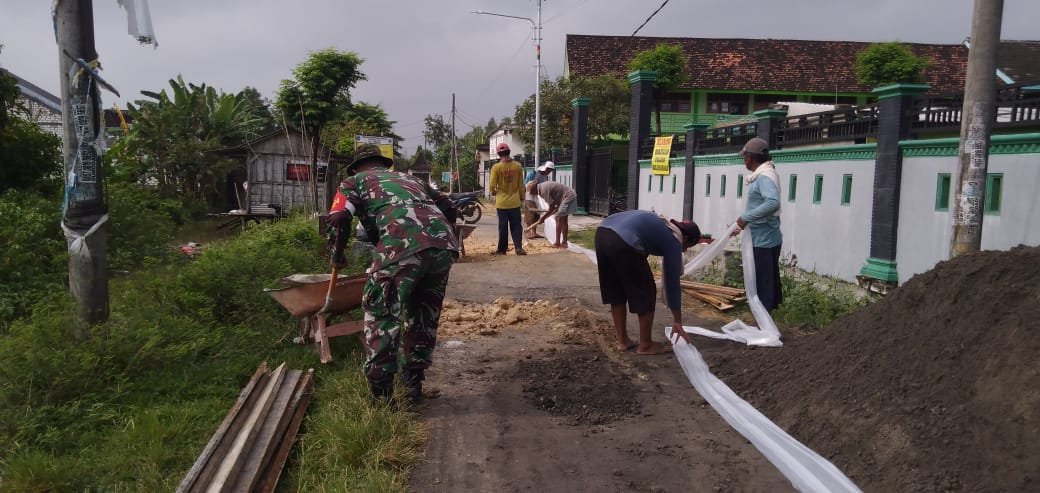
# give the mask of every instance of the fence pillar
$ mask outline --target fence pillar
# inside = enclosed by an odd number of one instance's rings
[[[692,220],[693,217],[695,173],[695,157],[699,152],[700,145],[704,140],[706,132],[710,125],[707,123],[690,123],[683,126],[686,133],[685,159],[683,206],[683,220]]]
[[[589,186],[588,141],[588,115],[590,98],[579,97],[571,100],[573,112],[572,149],[573,181],[577,204],[577,214],[582,215],[587,214],[589,197]]]
[[[756,126],[757,136],[767,141],[770,150],[776,150],[782,147],[782,141],[779,137],[781,128],[781,124],[788,114],[786,109],[770,109],[758,110],[753,113],[758,119]]]
[[[873,89],[873,93],[877,95],[879,120],[874,180],[870,243],[870,255],[859,275],[860,282],[882,292],[899,283],[896,263],[899,207],[902,171],[902,154],[898,143],[910,137],[914,114],[913,102],[915,97],[931,88],[925,84],[893,84]]]
[[[651,108],[653,85],[656,80],[657,75],[655,71],[633,71],[627,75],[631,86],[630,131],[627,194],[627,210],[634,210],[638,208],[638,202],[640,170],[639,163],[640,148],[649,137]]]

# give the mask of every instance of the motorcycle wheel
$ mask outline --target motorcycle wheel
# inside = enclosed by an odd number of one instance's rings
[[[480,219],[482,215],[482,210],[479,205],[475,204],[470,204],[462,208],[460,212],[462,218],[466,224],[472,224],[477,223]]]

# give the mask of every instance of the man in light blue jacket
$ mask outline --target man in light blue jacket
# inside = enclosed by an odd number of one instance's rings
[[[768,143],[760,138],[753,138],[747,142],[741,152],[746,168],[752,173],[745,178],[747,186],[747,195],[745,212],[736,220],[740,229],[749,228],[753,244],[757,294],[764,307],[770,311],[778,307],[782,301],[782,294],[780,276],[780,256],[782,241],[780,226],[780,180],[769,154]]]

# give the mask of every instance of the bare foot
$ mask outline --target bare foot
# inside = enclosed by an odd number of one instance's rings
[[[616,349],[620,352],[626,352],[638,346],[638,343],[629,339],[616,343]]]
[[[648,346],[639,345],[637,350],[637,354],[644,355],[654,355],[663,354],[669,352],[669,349],[659,342],[651,342]]]
[[[554,248],[558,248],[556,249],[562,248],[566,248],[566,245],[561,243],[556,243],[551,246]]]

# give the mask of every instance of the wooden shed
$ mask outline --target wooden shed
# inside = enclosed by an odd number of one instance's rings
[[[279,129],[237,146],[225,149],[220,152],[242,163],[229,177],[229,195],[232,201],[231,208],[237,207],[237,212],[258,216],[272,215],[277,216],[298,208],[309,211],[314,211],[313,201],[314,187],[316,185],[320,211],[326,210],[328,189],[336,183],[326,184],[331,162],[333,173],[349,161],[323,146],[319,150],[316,180],[312,181],[310,146],[302,134],[294,130]]]

